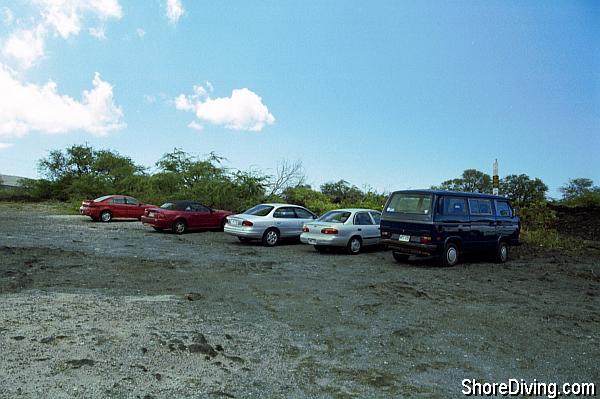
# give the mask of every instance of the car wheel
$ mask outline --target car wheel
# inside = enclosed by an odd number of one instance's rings
[[[250,242],[250,239],[245,237],[237,237],[240,242]]]
[[[314,247],[317,252],[322,253],[326,253],[328,249],[328,247],[321,245],[315,245]]]
[[[158,232],[162,232],[164,230],[161,228],[157,227],[153,227],[154,230]]]
[[[106,210],[100,214],[100,220],[103,222],[110,222],[112,219],[112,214],[110,211]]]
[[[495,261],[498,263],[504,263],[507,261],[508,257],[508,252],[509,252],[507,243],[505,242],[499,242],[497,248],[496,247]]]
[[[407,262],[410,256],[411,255],[409,255],[394,251],[392,254],[395,261],[399,263],[403,263]]]
[[[186,229],[186,223],[184,220],[180,219],[176,221],[175,221],[173,225],[173,232],[177,234],[181,234],[185,233]]]
[[[453,243],[449,243],[445,245],[445,246],[440,258],[440,264],[445,267],[453,266],[457,264],[459,259],[459,251],[457,245]]]
[[[362,241],[360,237],[354,236],[349,241],[347,245],[347,252],[352,255],[356,255],[359,254],[362,248]]]
[[[262,243],[266,246],[267,246],[271,247],[276,245],[279,241],[279,233],[276,229],[270,228],[271,229],[267,229],[263,235],[262,239]]]

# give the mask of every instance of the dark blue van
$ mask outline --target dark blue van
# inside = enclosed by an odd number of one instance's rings
[[[505,262],[508,257],[508,246],[519,244],[520,222],[508,200],[504,197],[485,194],[430,190],[406,190],[393,192],[388,199],[382,213],[380,226],[382,242],[392,249],[395,260],[399,262],[405,262],[411,255],[424,256],[439,255],[441,264],[445,266],[456,265],[462,253],[488,251],[494,254],[497,262]]]

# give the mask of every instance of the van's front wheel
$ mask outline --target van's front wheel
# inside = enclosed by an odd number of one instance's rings
[[[440,262],[441,266],[447,267],[457,265],[459,257],[459,253],[457,245],[453,243],[449,243],[445,245],[445,246],[440,258]]]
[[[495,261],[498,263],[504,263],[507,261],[508,257],[508,246],[506,242],[499,242],[497,248],[496,247]]]

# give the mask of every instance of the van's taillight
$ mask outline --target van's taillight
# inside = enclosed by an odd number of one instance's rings
[[[389,231],[381,231],[381,237],[389,237],[391,236],[391,232]]]
[[[304,232],[309,232],[309,228],[305,226],[304,226],[302,230]]]
[[[420,243],[425,244],[426,244],[430,243],[432,239],[431,236],[421,236],[420,239]]]
[[[321,230],[322,235],[323,234],[329,234],[333,235],[338,234],[338,230],[334,228],[325,228]]]
[[[253,226],[253,223],[249,221],[245,220],[242,222],[242,226],[246,226],[249,227]]]

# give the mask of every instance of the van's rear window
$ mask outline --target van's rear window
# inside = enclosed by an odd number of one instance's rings
[[[395,193],[391,198],[386,208],[386,212],[393,213],[427,215],[431,215],[432,201],[432,195],[428,194],[402,193]]]

